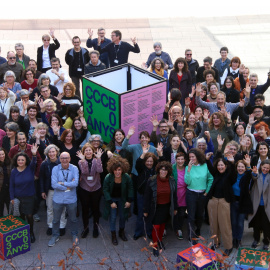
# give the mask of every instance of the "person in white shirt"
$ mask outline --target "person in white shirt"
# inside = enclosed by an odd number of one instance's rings
[[[60,94],[61,93],[63,92],[63,87],[65,83],[69,82],[69,78],[67,70],[60,68],[60,59],[58,58],[53,58],[52,57],[51,62],[52,69],[48,70],[46,73],[49,77],[51,81],[51,85],[52,84],[57,87],[57,88]]]

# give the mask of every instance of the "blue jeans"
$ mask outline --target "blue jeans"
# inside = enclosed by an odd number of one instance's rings
[[[145,235],[145,229],[147,235],[151,235],[152,233],[152,225],[150,222],[146,222],[143,215],[143,211],[144,195],[137,192],[137,201],[138,213],[136,222],[136,226],[134,235],[136,236],[140,236]]]
[[[239,201],[236,201],[231,203],[231,217],[232,229],[233,239],[241,240],[243,235],[244,227],[245,214],[241,213],[239,213]]]
[[[203,223],[204,217],[205,203],[208,197],[204,196],[204,192],[195,192],[188,189],[187,188],[186,197],[186,201],[188,214],[189,236],[191,238],[197,237],[196,236],[195,230],[200,230]]]
[[[112,201],[116,203],[117,207],[118,208],[111,208],[110,211],[110,230],[112,231],[116,231],[116,225],[117,211],[119,214],[119,229],[124,229],[125,227],[125,219],[123,209],[121,198],[112,198]]]
[[[58,237],[59,237],[60,233],[59,229],[60,227],[60,221],[61,217],[64,207],[66,207],[68,214],[69,219],[71,223],[71,235],[74,236],[74,235],[77,236],[78,232],[78,220],[76,216],[77,210],[77,202],[69,204],[60,204],[53,202],[53,225],[52,232],[53,236]]]

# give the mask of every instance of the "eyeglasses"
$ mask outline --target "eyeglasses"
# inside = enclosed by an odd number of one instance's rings
[[[32,73],[27,73],[26,76],[34,75]]]
[[[169,127],[167,126],[161,126],[158,128],[163,129]]]
[[[68,88],[64,89],[67,91],[71,91],[72,90]]]
[[[253,113],[262,113],[262,111],[253,111]]]
[[[42,41],[50,41],[50,39],[45,39]]]
[[[9,59],[16,59],[16,57],[9,57]]]
[[[68,157],[60,157],[61,160],[68,160],[70,158]]]
[[[165,168],[161,168],[160,171],[169,171]]]
[[[193,54],[186,54],[187,56],[191,56]]]
[[[111,34],[111,37],[116,36],[114,33],[112,36]]]

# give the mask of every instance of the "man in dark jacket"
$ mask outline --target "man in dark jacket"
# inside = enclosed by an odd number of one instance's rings
[[[270,72],[268,72],[268,75],[266,83],[262,85],[258,85],[258,75],[254,73],[251,73],[249,78],[249,82],[251,90],[250,95],[250,103],[253,107],[255,103],[254,99],[254,96],[258,94],[264,94],[265,91],[269,88],[270,84]],[[246,83],[242,74],[240,74],[239,77],[239,79],[241,86],[242,89],[246,87]]]
[[[199,62],[198,64],[197,60],[193,59],[192,56],[192,50],[190,49],[186,49],[185,52],[185,58],[188,64],[188,68],[191,74],[192,78],[192,84],[194,85],[196,82],[196,73],[199,67]]]
[[[94,50],[89,53],[90,59],[89,63],[85,65],[84,72],[86,74],[88,74],[99,71],[100,70],[106,69],[106,65],[99,60],[100,53],[98,51]]]
[[[129,52],[140,53],[140,50],[138,45],[136,41],[136,37],[135,37],[131,39],[134,46],[133,46],[126,42],[121,41],[122,35],[122,33],[118,30],[114,30],[111,34],[112,42],[105,47],[101,49],[101,39],[99,35],[98,40],[98,45],[97,49],[101,54],[105,52],[109,52],[108,53],[110,64],[110,66],[113,67],[119,65],[124,64],[128,62],[128,58]]]
[[[104,28],[100,27],[102,28],[98,28],[97,34],[98,32],[98,37],[100,37],[101,41],[101,46],[100,44],[101,49],[102,49],[108,45],[110,42],[111,44],[111,40],[105,37],[106,32]],[[90,29],[88,29],[89,38],[87,40],[86,44],[87,48],[94,48],[94,50],[97,50],[98,44],[98,38],[92,39],[93,31]],[[106,65],[106,69],[110,67],[109,61],[108,54],[109,53],[105,52],[100,55],[100,61],[104,63]]]
[[[212,67],[212,58],[210,57],[205,57],[203,61],[204,63],[204,65],[198,68],[196,78],[196,82],[204,82],[205,80],[203,74],[204,70],[209,70],[211,69],[215,71],[215,78],[216,82],[220,83],[220,80],[218,70],[216,68]]]
[[[84,73],[84,68],[85,64],[89,62],[90,58],[89,57],[89,53],[87,49],[81,47],[81,41],[79,37],[75,35],[72,39],[72,43],[74,47],[74,48],[70,49],[66,52],[65,59],[66,64],[69,65],[69,75],[73,83],[75,84],[76,90],[75,94],[80,97],[80,81],[81,77]]]
[[[16,62],[20,63],[23,67],[23,69],[26,69],[28,67],[30,59],[30,57],[24,54],[24,45],[21,43],[17,43],[15,44],[16,58]]]
[[[16,77],[16,82],[21,82],[21,79],[23,71],[23,67],[20,63],[16,63],[16,56],[14,52],[13,51],[9,51],[7,54],[7,59],[9,60],[1,65],[0,66],[0,84],[4,83],[3,82],[3,79],[6,72],[6,71],[10,70],[13,71]]]

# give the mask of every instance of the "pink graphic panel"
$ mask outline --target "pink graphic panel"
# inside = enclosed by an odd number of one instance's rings
[[[164,107],[166,103],[166,92],[167,82],[163,82],[150,86],[149,86],[142,89],[125,93],[121,97],[121,127],[125,132],[127,134],[129,127],[134,125],[136,127],[136,131],[134,135],[130,138],[130,144],[134,144],[139,143],[138,137],[140,132],[146,130],[151,136],[152,128],[152,124],[150,121],[151,116],[155,114],[158,116],[158,120],[161,120],[163,115]]]

